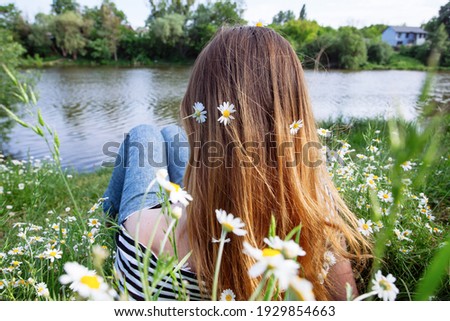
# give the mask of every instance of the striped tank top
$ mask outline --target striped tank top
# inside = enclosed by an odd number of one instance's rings
[[[146,247],[139,243],[139,249],[136,249],[135,241],[122,226],[116,234],[116,246],[117,248],[115,260],[115,268],[117,272],[119,280],[119,286],[122,293],[127,293],[130,300],[134,300],[141,301],[145,300],[140,273],[144,266],[143,262],[146,250]],[[202,297],[197,281],[196,274],[185,269],[181,269],[181,281],[179,278],[177,282],[185,281],[186,294],[188,295],[188,300],[194,301],[205,300],[205,296]],[[154,292],[159,293],[158,300],[177,300],[177,291],[170,276],[166,276],[163,280],[158,283]],[[157,256],[152,252],[150,256],[150,261],[148,267],[148,281],[151,285],[153,281],[153,276],[157,263]]]

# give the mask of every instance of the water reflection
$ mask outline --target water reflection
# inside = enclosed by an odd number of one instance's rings
[[[81,170],[90,170],[100,165],[102,161],[109,158],[102,153],[102,146],[110,141],[121,142],[125,133],[134,126],[143,123],[155,124],[161,126],[179,121],[179,106],[186,87],[191,67],[166,67],[160,68],[57,68],[43,70],[37,89],[40,97],[38,103],[45,120],[58,132],[61,142],[61,152],[64,166],[73,166]],[[350,72],[333,71],[316,73],[312,71],[306,71],[306,79],[316,119],[320,120],[339,117],[374,117],[380,115],[389,115],[397,111],[408,120],[417,117],[416,102],[426,75],[424,72],[406,71],[372,71]],[[9,140],[3,139],[1,149],[18,157],[26,157],[27,152],[36,157],[43,157],[49,153],[44,142],[29,130],[17,125],[7,130]],[[436,99],[448,99],[450,88],[450,74],[438,74],[435,80],[433,94]],[[4,129],[4,120],[0,120],[0,126]],[[25,116],[26,120],[34,122],[29,116]]]

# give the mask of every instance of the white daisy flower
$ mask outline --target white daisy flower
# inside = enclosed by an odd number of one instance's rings
[[[207,112],[205,109],[204,105],[200,102],[196,102],[193,106],[194,112],[192,115],[198,123],[202,123],[206,121],[207,115],[206,117]]]
[[[367,222],[362,218],[358,220],[358,231],[365,236],[369,236],[372,232],[373,234],[372,226],[372,222],[373,221],[369,220]]]
[[[259,276],[269,270],[278,280],[280,290],[285,290],[289,286],[289,282],[298,275],[299,264],[292,260],[284,258],[280,250],[268,248],[261,250],[253,247],[248,243],[244,241],[244,253],[252,257],[258,261],[252,266],[248,272],[250,276],[254,278]]]
[[[300,120],[294,121],[289,127],[290,129],[290,133],[293,135],[297,134],[297,133],[303,126],[303,120],[299,119]]]
[[[322,128],[318,128],[320,129],[317,129],[318,136],[319,135],[323,137],[327,137],[331,136],[331,131],[327,129]]]
[[[382,273],[379,269],[375,276],[375,279],[372,280],[373,285],[372,290],[377,292],[378,297],[383,299],[385,301],[394,301],[396,297],[399,292],[398,288],[394,284],[396,278],[389,273],[386,277],[382,275]]]
[[[289,288],[299,301],[315,301],[315,297],[313,291],[313,287],[312,283],[307,280],[303,278],[297,277],[291,279],[289,283]]]
[[[219,122],[224,124],[225,126],[229,124],[231,121],[231,120],[235,119],[231,114],[235,112],[236,112],[235,107],[234,105],[228,102],[223,102],[218,108],[222,115],[218,120]]]
[[[0,280],[0,290],[3,290],[6,286],[7,288],[8,283],[7,281],[3,279],[4,280]]]
[[[38,296],[50,297],[49,296],[49,291],[46,284],[43,282],[41,282],[37,284],[36,283],[35,288]]]
[[[376,185],[375,181],[373,177],[368,177],[366,180],[366,185],[372,189],[376,189]]]
[[[278,236],[267,238],[266,238],[265,237],[264,242],[273,249],[281,251],[281,252],[286,259],[294,259],[298,256],[306,256],[306,252],[293,240],[285,241],[281,240]]]
[[[231,213],[227,214],[227,212],[221,209],[215,210],[216,214],[217,221],[222,225],[222,229],[226,231],[228,234],[228,232],[232,232],[237,235],[240,236],[246,235],[247,231],[242,229],[245,225],[240,218],[236,217],[232,214]]]
[[[373,153],[376,153],[378,151],[378,147],[372,145],[368,147],[367,150]]]
[[[168,175],[167,170],[163,169],[159,169],[156,174],[156,180],[160,186],[166,190],[169,194],[169,200],[174,204],[179,202],[186,206],[189,204],[189,201],[192,201],[193,197],[180,187],[180,185],[173,183],[166,179]]]
[[[388,203],[392,203],[393,201],[392,193],[385,190],[381,190],[383,191],[379,191],[377,195],[381,200],[383,202]]]
[[[89,218],[88,226],[91,227],[99,228],[101,224],[100,223],[98,219],[94,218],[90,219]]]
[[[64,265],[64,269],[67,274],[60,276],[59,281],[63,284],[70,284],[69,288],[78,293],[81,297],[85,298],[89,298],[95,300],[112,300],[113,296],[107,285],[104,281],[102,277],[98,276],[95,271],[89,270],[85,267],[75,262],[69,262]]]
[[[18,246],[20,247],[16,247],[8,251],[8,254],[11,255],[22,255],[24,254],[23,250],[24,250],[22,246]]]
[[[99,205],[98,203],[95,203],[90,209],[88,212],[90,214],[94,212],[98,209]]]
[[[327,270],[336,264],[337,261],[335,256],[334,253],[328,250],[324,254],[324,266],[325,270]]]
[[[46,258],[50,260],[50,262],[54,262],[55,259],[60,259],[62,256],[63,252],[61,250],[57,249],[49,249],[44,252]]]
[[[404,171],[409,171],[414,167],[412,166],[416,164],[409,161],[406,161],[400,165]]]
[[[25,186],[25,184],[23,183],[19,183],[18,185],[18,189],[21,190],[23,190]]]
[[[220,301],[235,301],[235,296],[234,292],[230,289],[227,289],[222,292],[220,297]]]

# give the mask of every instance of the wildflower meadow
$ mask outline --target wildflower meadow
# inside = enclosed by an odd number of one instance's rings
[[[448,202],[450,154],[447,150],[450,136],[445,130],[446,117],[435,117],[411,123],[396,119],[360,120],[321,122],[318,133],[322,140],[324,160],[335,183],[350,207],[359,216],[359,232],[374,244],[374,258],[365,271],[357,276],[361,291],[358,297],[348,289],[347,300],[450,300],[449,268]],[[115,235],[120,227],[103,214],[101,197],[111,173],[110,169],[102,169],[94,173],[79,173],[61,167],[59,152],[60,143],[57,134],[34,107],[35,99],[31,90],[12,77],[17,90],[16,94],[35,116],[36,124],[26,123],[2,105],[11,118],[41,136],[48,143],[50,156],[45,159],[14,159],[0,154],[0,300],[128,300],[127,290],[120,285],[119,278],[114,268],[115,248]],[[255,248],[244,241],[248,226],[239,218],[239,214],[217,209],[215,214],[223,232],[214,240],[219,248],[219,254],[215,263],[215,276],[209,299],[231,301],[235,299],[233,288],[218,292],[216,283],[220,270],[222,249],[230,244],[227,235],[234,232],[244,243],[244,255],[253,257],[255,263],[248,272],[252,277],[260,278],[260,285],[248,300],[271,300],[283,291],[285,300],[314,300],[312,284],[301,276],[297,257],[307,255],[299,241],[301,226],[295,229],[284,239],[276,235],[275,220],[265,240],[266,248]],[[180,300],[190,300],[186,284],[179,281],[178,274],[188,257],[178,257],[175,249],[173,255],[159,253],[153,284],[149,284],[147,275],[149,251],[145,253],[141,268],[146,300],[158,300],[158,280],[172,279]],[[168,181],[166,172],[160,171],[157,178],[148,185],[160,185],[161,217],[169,222],[164,241],[175,245],[175,230],[182,211],[169,205],[174,199],[186,204],[192,199],[188,192]],[[332,252],[327,252],[323,270],[316,272],[324,278],[336,260]],[[300,120],[291,125],[290,130],[294,132],[302,126]],[[223,106],[224,110],[234,112],[233,107]],[[200,120],[202,110],[197,108]]]

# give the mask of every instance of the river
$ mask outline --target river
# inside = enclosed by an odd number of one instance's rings
[[[134,126],[143,123],[155,124],[161,126],[178,122],[178,107],[184,93],[190,73],[191,67],[125,68],[93,67],[91,68],[52,68],[40,70],[40,78],[35,89],[39,94],[38,105],[46,122],[56,130],[60,138],[62,162],[64,166],[70,166],[82,171],[89,171],[99,167],[102,162],[112,160],[102,152],[102,146],[108,142],[120,142],[127,131]],[[427,73],[416,71],[362,71],[354,72],[334,71],[322,72],[306,71],[306,79],[316,120],[335,119],[339,117],[346,119],[398,115],[410,120],[418,116],[417,100]],[[27,153],[39,159],[50,154],[42,138],[28,129],[16,125],[7,130],[7,138],[2,141],[1,151],[19,158],[26,158]],[[450,93],[450,73],[441,73],[434,78],[434,92],[437,96]],[[25,120],[35,120],[23,110],[19,112]]]

